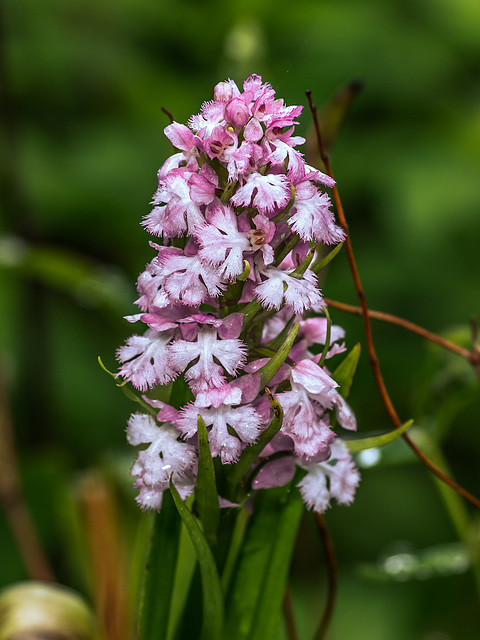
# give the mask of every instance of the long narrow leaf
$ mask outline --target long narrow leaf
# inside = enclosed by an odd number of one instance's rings
[[[197,556],[201,574],[203,597],[203,618],[201,640],[221,640],[223,620],[223,598],[219,576],[211,550],[196,520],[181,498],[172,481],[170,481],[170,489],[179,514],[183,521],[191,540]]]
[[[343,242],[341,242],[331,251],[325,256],[319,260],[319,261],[312,265],[311,269],[314,273],[318,275],[318,273],[328,265],[339,252],[343,246]]]
[[[178,559],[176,569],[170,611],[170,615],[167,635],[165,640],[173,640],[186,607],[189,591],[197,564],[196,554],[189,535],[183,523],[182,524],[180,534],[178,554]]]
[[[289,491],[288,500],[282,513],[279,525],[271,551],[266,573],[263,580],[261,597],[257,604],[252,634],[248,640],[275,640],[282,610],[282,603],[287,583],[291,557],[304,507],[298,488],[294,487]]]
[[[138,627],[138,640],[155,640],[166,637],[169,617],[171,596],[173,589],[178,549],[178,545],[181,522],[171,495],[169,491],[164,492],[160,514],[155,514],[145,575]]]
[[[234,570],[243,542],[246,528],[249,518],[249,513],[245,507],[240,507],[236,519],[234,528],[230,539],[230,543],[227,556],[221,578],[223,592],[227,594]]]
[[[381,447],[393,441],[402,435],[413,423],[413,419],[406,422],[401,426],[386,433],[375,436],[342,440],[351,454],[356,453],[369,449]]]
[[[224,636],[230,640],[251,640],[254,636],[265,640],[276,631],[276,624],[280,615],[282,598],[286,583],[292,549],[302,510],[302,502],[297,489],[293,486],[258,492],[254,513],[250,521],[234,575],[227,605],[226,626]],[[258,624],[263,635],[258,635],[256,628]]]
[[[292,328],[288,336],[282,346],[278,350],[276,354],[271,358],[269,362],[259,369],[257,373],[260,375],[262,387],[266,386],[275,375],[285,361],[289,354],[298,333],[300,325],[297,322]]]
[[[197,424],[199,452],[197,481],[195,491],[196,502],[205,537],[212,548],[216,543],[218,526],[220,517],[220,513],[218,495],[215,478],[215,474],[207,432],[203,418],[198,414]]]

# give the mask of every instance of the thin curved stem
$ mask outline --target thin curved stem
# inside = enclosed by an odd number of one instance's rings
[[[333,186],[332,191],[340,223],[346,234],[345,246],[350,268],[361,307],[365,330],[367,349],[369,356],[370,364],[379,393],[389,416],[395,427],[399,428],[402,424],[389,395],[384,381],[379,362],[375,349],[373,339],[371,321],[362,284],[357,266],[350,237],[348,233],[348,226],[337,188]],[[429,459],[413,442],[408,434],[403,434],[403,438],[418,457],[434,474],[453,489],[459,493],[480,511],[480,501],[450,478]],[[312,100],[310,91],[306,92],[314,122],[319,150],[328,175],[333,179],[333,174],[328,156],[324,148],[315,105]]]
[[[173,125],[174,122],[174,120],[173,116],[170,111],[165,108],[166,107],[161,107],[161,111],[162,111],[169,117],[170,121]]]
[[[289,584],[287,584],[282,604],[285,623],[288,640],[299,640],[299,635],[296,626],[294,615],[293,605],[291,592]]]
[[[324,640],[326,636],[331,620],[335,606],[337,589],[338,583],[337,566],[334,548],[332,539],[330,535],[324,518],[321,514],[315,513],[315,518],[317,526],[324,548],[327,567],[328,585],[328,591],[327,600],[323,614],[313,640]]]
[[[397,325],[428,340],[441,346],[474,363],[479,359],[477,354],[455,344],[409,321],[394,315],[374,310],[368,309],[368,315],[372,318],[388,323]],[[350,305],[331,299],[325,298],[325,301],[330,307],[356,315],[362,315],[363,311],[361,307]]]

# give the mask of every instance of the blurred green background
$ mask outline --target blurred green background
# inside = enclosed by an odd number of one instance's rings
[[[99,354],[109,369],[115,369],[114,351],[133,330],[121,317],[132,312],[136,277],[153,255],[140,224],[156,186],[156,171],[172,150],[162,131],[169,122],[163,106],[181,123],[212,97],[213,85],[229,76],[239,83],[252,72],[261,74],[289,104],[306,104],[305,89],[310,89],[320,110],[347,83],[357,78],[365,84],[352,106],[331,156],[370,308],[398,314],[470,347],[469,317],[480,314],[480,4],[477,0],[369,0],[273,2],[114,0],[3,0],[0,6],[1,175],[0,262],[0,354],[27,500],[58,579],[91,597],[92,588],[79,494],[88,469],[102,467],[117,503],[120,545],[131,548],[141,516],[134,505],[127,470],[134,454],[124,443],[124,427],[133,407],[96,363]],[[475,533],[475,514],[451,493],[443,494],[401,441],[391,446],[366,470],[353,507],[332,509],[327,516],[340,564],[340,591],[330,638],[340,640],[468,640],[480,637],[479,587],[461,542]],[[374,333],[387,384],[402,419],[415,418],[424,446],[432,452],[440,444],[454,477],[480,496],[479,386],[469,365],[394,327],[374,324]],[[292,579],[303,638],[310,637],[326,591],[321,549],[311,519],[306,518]],[[364,349],[351,398],[363,433],[391,428],[375,389]],[[0,514],[0,587],[23,578],[26,574],[5,518]],[[345,256],[341,254],[330,267],[322,288],[328,297],[357,304]],[[361,320],[333,310],[333,321],[346,327],[348,347],[364,339]],[[311,139],[311,118],[306,108],[298,131]]]

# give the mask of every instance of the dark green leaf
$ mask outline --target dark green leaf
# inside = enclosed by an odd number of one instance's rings
[[[331,318],[328,310],[326,306],[323,306],[322,309],[324,310],[325,316],[327,320],[327,327],[324,347],[318,364],[321,368],[323,366],[330,348],[331,336]]]
[[[221,636],[223,620],[223,598],[220,581],[212,552],[196,520],[183,501],[171,479],[170,487],[175,504],[189,535],[196,553],[201,573],[203,600],[203,619],[201,640],[220,640]]]
[[[353,379],[357,366],[361,351],[361,344],[357,343],[350,352],[335,370],[332,375],[332,377],[340,386],[339,392],[344,398],[348,397],[351,387]]]
[[[226,625],[224,637],[230,640],[269,640],[275,637],[281,613],[281,605],[286,585],[291,555],[303,508],[303,504],[298,490],[293,486],[295,479],[289,487],[278,488],[259,492],[256,500],[254,513],[250,521],[235,572],[227,606]]]
[[[211,547],[215,546],[220,514],[219,503],[215,477],[215,474],[207,432],[203,418],[199,414],[197,421],[199,452],[197,481],[195,491],[196,502],[200,518],[205,536]]]
[[[261,303],[256,300],[254,300],[245,305],[241,312],[244,316],[244,321],[243,325],[245,329],[245,327],[255,316],[262,308]]]
[[[181,522],[170,492],[165,490],[163,497],[161,512],[154,515],[154,519],[144,581],[138,628],[138,640],[156,640],[166,637],[170,612],[170,604],[174,581],[178,549]]]
[[[266,386],[275,375],[285,361],[289,354],[299,330],[299,323],[296,323],[293,327],[284,343],[278,350],[276,354],[271,358],[269,362],[256,372],[259,373],[261,378],[261,385],[262,387]]]
[[[341,242],[325,256],[318,261],[312,265],[311,270],[318,275],[319,272],[326,267],[335,256],[339,253],[343,246],[343,242]]]

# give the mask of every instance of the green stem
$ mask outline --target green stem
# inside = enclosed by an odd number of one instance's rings
[[[290,275],[296,278],[301,279],[306,271],[310,265],[315,255],[316,245],[313,245],[310,249],[306,256],[302,262]]]
[[[296,234],[292,234],[283,241],[277,248],[275,255],[275,266],[279,267],[278,266],[285,258],[294,248],[298,243],[300,241],[300,237]]]
[[[331,319],[330,315],[326,306],[321,306],[324,312],[327,319],[327,328],[324,348],[322,353],[321,358],[318,364],[321,368],[323,366],[330,346],[331,336]]]

